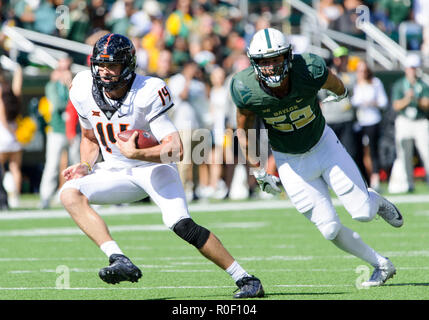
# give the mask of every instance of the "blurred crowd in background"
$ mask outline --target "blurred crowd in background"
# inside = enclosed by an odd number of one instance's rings
[[[256,183],[243,165],[224,164],[224,156],[229,152],[237,156],[238,152],[233,131],[235,127],[235,108],[229,96],[228,83],[233,74],[250,66],[246,53],[246,49],[254,33],[262,28],[275,27],[286,32],[293,32],[299,27],[301,15],[283,1],[246,1],[248,13],[243,14],[243,0],[179,0],[175,1],[133,0],[13,0],[0,2],[0,19],[3,26],[15,26],[62,38],[92,45],[103,35],[110,32],[124,34],[132,40],[136,49],[138,73],[163,78],[172,90],[175,106],[169,114],[183,136],[197,135],[197,130],[203,128],[212,130],[211,152],[203,164],[178,164],[188,200],[263,197],[270,195],[257,192]],[[369,8],[371,21],[397,42],[401,23],[408,22],[408,49],[418,51],[419,55],[410,55],[405,78],[398,79],[409,87],[397,83],[389,88],[361,58],[350,55],[349,48],[339,47],[326,62],[336,72],[340,74],[350,93],[350,98],[339,104],[321,106],[326,118],[359,166],[369,185],[380,191],[380,182],[395,177],[389,185],[389,192],[413,192],[415,177],[425,178],[429,168],[429,144],[428,112],[422,109],[421,98],[429,97],[427,84],[420,81],[416,90],[417,75],[412,73],[421,67],[429,56],[429,1],[419,0],[330,0],[303,1],[316,9],[321,23],[335,30],[363,38],[364,34],[356,27],[357,9],[364,4]],[[79,162],[79,127],[76,113],[68,100],[68,89],[73,75],[71,68],[73,57],[66,57],[59,60],[57,68],[49,71],[49,78],[40,97],[28,106],[20,100],[24,65],[26,61],[18,59],[7,60],[2,57],[1,66],[12,65],[8,71],[2,70],[0,76],[1,91],[0,108],[0,161],[2,165],[3,184],[0,188],[0,193],[8,193],[9,207],[19,207],[20,192],[40,193],[40,208],[49,208],[55,201],[55,194],[63,182],[60,173],[68,164]],[[40,176],[23,173],[22,166],[26,145],[40,131],[43,135],[44,161],[40,164]],[[395,141],[398,116],[409,120],[414,128],[414,121],[424,122],[420,130],[402,138],[415,143],[404,145],[404,141]],[[10,57],[8,38],[0,33],[0,45],[3,56]],[[26,116],[35,109],[42,122]],[[192,150],[196,142],[191,139],[184,139],[188,149]],[[275,174],[275,164],[269,159],[268,172]],[[409,105],[414,105],[415,114],[406,110]],[[415,167],[427,168],[418,172]],[[67,12],[67,20],[60,15]],[[401,104],[394,102],[406,98]]]

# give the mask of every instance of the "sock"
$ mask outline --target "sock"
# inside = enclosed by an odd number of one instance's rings
[[[232,277],[235,282],[244,277],[249,276],[250,276],[238,263],[237,261],[234,261],[226,270],[227,273]]]
[[[123,254],[123,253],[114,240],[110,240],[112,241],[107,241],[100,245],[100,249],[106,254],[108,258],[113,254]]]
[[[363,242],[359,234],[348,228],[343,225],[337,236],[332,242],[339,248],[367,262],[375,267],[380,265],[386,261],[386,258],[377,253],[376,251]]]

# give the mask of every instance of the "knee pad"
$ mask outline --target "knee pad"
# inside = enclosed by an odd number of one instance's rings
[[[336,221],[330,221],[332,222],[325,223],[319,226],[318,227],[319,231],[321,232],[325,239],[330,240],[334,240],[338,234],[342,226],[342,224]]]
[[[342,196],[346,194],[351,192],[354,187],[354,183],[344,172],[340,167],[336,165],[332,169],[329,176],[331,186],[333,190],[338,196]]]
[[[314,208],[314,202],[312,198],[304,187],[302,187],[294,190],[288,194],[291,201],[298,211],[298,212],[302,213],[306,213],[310,211]]]
[[[173,230],[178,236],[192,245],[199,249],[204,246],[208,239],[211,232],[205,228],[201,226],[196,224],[191,218],[185,218],[176,223]]]

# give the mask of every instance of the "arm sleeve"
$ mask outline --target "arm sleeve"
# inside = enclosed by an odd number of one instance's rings
[[[309,54],[308,65],[308,69],[311,75],[313,84],[317,89],[318,90],[324,85],[328,77],[329,73],[329,71],[323,58],[317,55],[313,54]]]
[[[92,129],[92,126],[83,107],[78,98],[79,96],[79,80],[79,75],[78,73],[73,80],[72,85],[69,91],[69,96],[70,102],[73,106],[75,110],[78,115],[80,125],[85,129]]]
[[[151,94],[148,98],[148,102],[146,106],[147,110],[145,118],[149,123],[159,117],[167,111],[174,106],[172,95],[171,91],[162,79],[155,87],[155,89],[151,91]]]
[[[79,115],[79,122],[80,124],[83,128],[88,130],[93,129],[91,124],[89,120],[85,118],[84,118]]]
[[[159,142],[165,137],[172,133],[177,131],[176,127],[174,125],[167,114],[165,113],[164,113],[149,123],[151,131],[155,137]]]

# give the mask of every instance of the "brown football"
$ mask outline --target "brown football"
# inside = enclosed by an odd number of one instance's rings
[[[159,144],[156,138],[150,133],[144,130],[136,129],[131,129],[133,130],[129,130],[123,131],[118,134],[118,138],[119,138],[123,141],[127,141],[131,137],[135,130],[139,133],[136,139],[136,148],[139,149],[143,149],[155,146]]]

